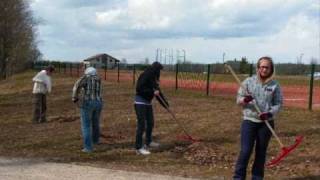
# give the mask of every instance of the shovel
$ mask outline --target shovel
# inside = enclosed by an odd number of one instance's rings
[[[303,138],[303,136],[297,136],[294,144],[290,146],[284,146],[280,139],[275,132],[267,120],[265,121],[264,121],[268,128],[276,139],[280,146],[281,151],[278,156],[266,164],[267,167],[273,167],[280,163],[286,156],[302,142]],[[230,65],[226,64],[225,63],[225,68],[228,69],[236,80],[239,85],[240,85],[242,89],[246,89],[241,83],[241,82],[235,73]],[[257,105],[255,100],[254,99],[253,104],[256,110],[260,115],[261,111]]]

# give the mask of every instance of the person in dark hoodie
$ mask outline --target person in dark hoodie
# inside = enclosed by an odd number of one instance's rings
[[[152,139],[152,134],[154,123],[153,109],[151,103],[153,98],[156,97],[160,104],[165,108],[169,107],[168,103],[161,92],[159,85],[160,71],[164,68],[159,62],[155,62],[150,66],[139,76],[136,87],[136,92],[134,106],[137,118],[136,140],[135,145],[136,150],[137,154],[145,155],[149,155],[150,151],[146,148],[153,147],[159,147],[159,143],[154,142]],[[145,145],[143,145],[143,135],[145,131]]]
[[[233,179],[236,180],[246,180],[246,172],[249,160],[255,145],[254,161],[251,172],[252,176],[252,180],[262,180],[264,176],[264,171],[267,147],[271,137],[271,132],[263,121],[268,121],[273,128],[274,126],[274,118],[280,110],[282,105],[282,92],[279,83],[273,79],[275,72],[274,64],[271,57],[266,56],[259,59],[257,63],[257,75],[255,76],[249,77],[242,82],[244,89],[240,87],[238,91],[237,99],[237,103],[243,107],[243,119],[241,127],[241,148],[238,159],[236,163]],[[261,111],[261,113],[257,112],[254,106],[255,102]]]

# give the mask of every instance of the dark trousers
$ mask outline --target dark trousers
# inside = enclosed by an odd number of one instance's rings
[[[152,105],[146,105],[136,104],[134,105],[137,118],[136,140],[135,144],[135,148],[138,149],[139,149],[143,147],[143,136],[144,132],[146,132],[145,137],[145,144],[148,145],[152,142],[152,132],[154,124],[153,110]]]
[[[246,177],[246,171],[248,164],[249,159],[253,150],[255,144],[255,154],[254,161],[252,169],[252,179],[255,180],[263,179],[264,175],[264,169],[266,157],[266,153],[269,141],[271,136],[271,132],[268,128],[265,123],[258,123],[252,122],[248,120],[243,120],[241,127],[241,150],[236,164],[235,171],[233,178],[239,180],[244,180]],[[274,121],[269,121],[271,126],[274,127]]]
[[[33,117],[32,122],[37,123],[42,122],[46,122],[46,112],[47,108],[46,103],[46,95],[41,93],[38,93],[33,95]]]

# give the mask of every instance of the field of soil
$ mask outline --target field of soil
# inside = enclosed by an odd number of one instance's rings
[[[164,86],[163,90],[180,124],[183,124],[192,137],[200,139],[200,142],[192,143],[179,138],[183,133],[180,127],[158,103],[154,100],[155,125],[154,132],[155,140],[161,143],[161,148],[153,149],[151,156],[144,156],[136,155],[134,148],[136,121],[133,105],[134,87],[132,82],[104,81],[104,105],[101,120],[102,132],[104,136],[101,144],[97,146],[94,153],[86,154],[81,152],[82,142],[80,131],[79,110],[71,100],[71,93],[73,85],[77,78],[58,73],[53,75],[53,92],[47,97],[48,105],[48,122],[41,124],[31,124],[32,110],[32,84],[31,80],[36,71],[28,71],[0,81],[0,155],[7,157],[16,157],[39,158],[53,162],[76,163],[121,170],[147,172],[168,175],[176,175],[188,177],[204,178],[225,177],[225,179],[231,179],[239,149],[241,114],[241,108],[235,104],[235,96],[206,96],[204,92],[180,89],[176,91],[171,87]],[[267,179],[320,179],[320,110],[308,111],[304,108],[290,107],[285,107],[276,119],[276,131],[285,145],[292,145],[296,135],[303,135],[304,139],[301,145],[294,151],[278,166],[266,169],[265,175]],[[273,137],[268,150],[268,159],[277,155],[280,149],[277,143]]]

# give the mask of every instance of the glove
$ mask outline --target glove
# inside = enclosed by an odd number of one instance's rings
[[[72,99],[73,103],[77,103],[79,99],[77,97],[73,97]]]
[[[246,95],[243,100],[243,102],[247,104],[248,103],[252,101],[253,99],[254,98],[250,95]]]
[[[273,113],[267,112],[263,112],[259,114],[259,115],[260,120],[264,120],[263,121],[270,119],[268,118],[272,118],[273,115],[271,114]]]

